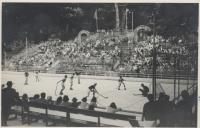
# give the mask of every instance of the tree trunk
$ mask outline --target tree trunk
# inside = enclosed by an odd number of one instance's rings
[[[121,19],[121,27],[124,31],[126,24],[126,9],[123,5],[122,7],[123,7],[121,11],[122,16]]]
[[[119,26],[120,22],[119,15],[119,8],[117,3],[113,4],[115,5],[116,19],[116,30],[119,31]]]

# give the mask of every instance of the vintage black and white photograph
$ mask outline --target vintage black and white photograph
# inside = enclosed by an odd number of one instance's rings
[[[197,127],[198,75],[198,45],[199,13],[199,3],[89,3],[32,3],[2,2],[1,57],[1,126],[24,127],[123,127]]]

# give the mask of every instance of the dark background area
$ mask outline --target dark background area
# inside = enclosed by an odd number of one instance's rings
[[[103,29],[107,30],[114,29],[116,21],[115,16],[115,10],[114,3],[105,3],[107,4],[99,3],[37,3],[2,3],[2,42],[5,44],[12,44],[14,41],[19,40],[24,41],[26,36],[33,42],[38,43],[40,41],[49,39],[50,37],[57,38],[64,40],[72,39],[77,35],[79,31],[84,29],[95,33],[96,29],[94,15],[96,9],[98,9],[98,17],[99,29]],[[190,34],[198,35],[198,4],[161,4],[147,3],[143,4],[137,3],[124,4],[119,4],[120,15],[122,18],[124,14],[123,12],[127,7],[130,11],[134,10],[134,28],[140,25],[146,25],[150,26],[149,22],[149,18],[154,10],[156,9],[158,13],[156,16],[156,30],[157,34],[164,36],[173,36],[175,35],[182,36]],[[131,15],[129,12],[128,17],[128,28],[131,29]],[[122,19],[122,23],[124,22]]]

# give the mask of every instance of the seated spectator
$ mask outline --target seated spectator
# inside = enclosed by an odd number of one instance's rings
[[[118,111],[119,111],[123,110],[121,108],[117,108],[116,104],[113,102],[112,102],[109,107],[108,106],[106,111],[110,113],[114,113]]]
[[[155,121],[156,119],[156,104],[153,99],[153,94],[149,94],[147,97],[149,101],[150,102],[145,103],[143,108],[142,121],[146,120],[149,121]]]
[[[89,105],[87,102],[87,97],[84,97],[81,102],[79,106],[80,109],[88,109]]]
[[[28,99],[28,95],[27,94],[23,94],[22,97],[22,101],[21,99],[24,109],[24,111],[28,111],[28,101],[29,103]]]
[[[38,102],[43,103],[47,103],[47,100],[45,99],[46,97],[46,93],[42,92],[40,95],[40,100],[39,98]]]
[[[69,99],[67,95],[64,95],[63,98],[61,105],[63,106],[67,106],[67,107],[71,104],[67,101],[69,101]]]
[[[3,89],[2,90],[2,97],[1,102],[2,106],[1,111],[1,118],[2,126],[7,126],[7,122],[11,109],[11,108],[14,104],[16,96],[16,90],[12,88],[13,83],[11,82],[13,81],[8,81],[7,83],[7,87]]]
[[[89,103],[89,108],[87,109],[91,110],[94,110],[95,107],[97,107],[97,101],[96,97],[93,97],[91,100],[90,105]]]
[[[60,105],[62,102],[62,98],[63,97],[59,96],[56,101],[55,104],[56,105]]]
[[[54,103],[52,99],[52,96],[48,96],[47,98],[47,102],[50,106],[51,105]]]
[[[17,92],[16,95],[16,100],[15,98],[16,101],[15,102],[16,104],[21,103],[21,98],[20,100],[19,92]]]
[[[40,95],[39,94],[35,94],[34,96],[29,98],[30,102],[38,102],[39,100]]]
[[[176,112],[177,118],[176,116],[177,122],[177,124],[178,126],[187,127],[191,126],[191,122],[192,110],[191,99],[190,101],[189,93],[185,90],[184,90],[181,92],[182,100],[179,101],[176,106]]]
[[[72,100],[72,102],[70,106],[75,108],[79,108],[78,107],[80,104],[80,102],[77,102],[77,98],[74,97]]]

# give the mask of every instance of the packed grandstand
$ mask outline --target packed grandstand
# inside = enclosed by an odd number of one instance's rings
[[[152,72],[152,64],[153,56],[152,58],[153,42],[153,35],[146,34],[145,38],[141,39],[135,39],[134,32],[119,33],[112,30],[111,31],[99,30],[99,32],[86,34],[84,32],[80,34],[73,40],[66,41],[62,41],[59,39],[51,39],[37,43],[39,45],[29,45],[27,49],[24,47],[21,52],[15,55],[8,60],[7,68],[11,70],[20,70],[25,69],[28,65],[30,71],[35,69],[43,71],[53,71],[55,72],[60,70],[65,71],[81,70],[84,71],[107,71],[120,72],[133,73],[148,74]],[[186,72],[182,69],[189,69],[190,74],[195,74],[196,70],[193,68],[197,63],[195,58],[197,58],[197,47],[193,46],[194,42],[189,42],[193,45],[189,45],[184,38],[174,36],[165,38],[156,34],[155,39],[157,54],[157,70],[158,74],[174,74],[174,65],[178,66],[179,70],[183,76]],[[189,68],[189,62],[193,62],[191,66]],[[26,50],[28,51],[28,55],[26,57]],[[178,56],[179,60],[175,58]]]

